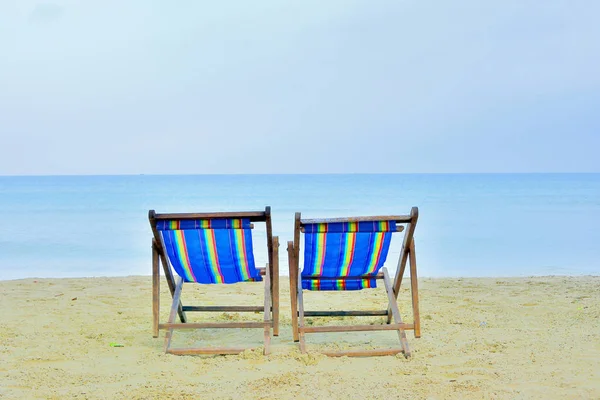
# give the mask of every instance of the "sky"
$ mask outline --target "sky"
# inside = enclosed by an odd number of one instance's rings
[[[404,0],[269,0],[177,1],[135,0],[0,0],[0,175],[273,173],[600,172],[600,0],[464,0],[442,1]]]

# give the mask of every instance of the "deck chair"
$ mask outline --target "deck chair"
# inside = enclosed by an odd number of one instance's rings
[[[306,353],[305,333],[326,332],[397,330],[401,348],[389,348],[368,350],[334,351],[322,352],[329,356],[367,356],[390,355],[403,352],[406,357],[411,356],[405,330],[414,330],[415,337],[421,337],[420,326],[415,248],[413,237],[418,217],[418,208],[413,206],[410,215],[339,218],[321,219],[301,219],[301,213],[295,214],[294,242],[288,242],[288,249],[293,333],[294,341],[298,342],[302,353]],[[370,311],[304,311],[303,290],[358,290],[376,287],[377,280],[383,280],[388,300],[387,309]],[[306,326],[304,317],[329,317],[332,316],[383,316],[387,318],[386,324],[376,325],[327,326]],[[412,301],[413,323],[409,324],[402,321],[397,303],[398,294],[408,258],[410,261],[410,270]],[[406,224],[406,228],[394,282],[392,282],[384,265],[393,233],[404,231]],[[304,236],[304,268],[299,271],[300,237],[302,232]]]
[[[249,212],[193,213],[158,214],[153,210],[149,210],[149,219],[153,234],[152,249],[153,337],[158,337],[160,329],[166,329],[165,340],[165,352],[179,355],[202,354],[237,354],[247,349],[226,347],[178,348],[171,348],[171,338],[175,329],[232,328],[257,328],[264,329],[264,355],[268,354],[272,327],[274,336],[279,335],[279,305],[278,238],[272,236],[272,231],[270,207],[266,207],[265,211]],[[230,284],[249,281],[260,281],[264,279],[264,306],[184,306],[180,300],[184,283],[213,284]],[[264,312],[263,322],[195,323],[188,322],[186,312]],[[255,268],[251,230],[254,222],[266,222],[268,262],[265,268]],[[167,323],[159,323],[160,280],[159,263],[163,266],[164,274],[172,296],[172,304]],[[180,322],[175,322],[178,315]],[[178,277],[174,277],[173,270]]]

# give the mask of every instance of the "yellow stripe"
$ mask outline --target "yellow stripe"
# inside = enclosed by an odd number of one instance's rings
[[[216,283],[223,283],[224,281],[223,277],[220,271],[217,252],[216,243],[214,236],[214,230],[210,229],[205,229],[204,232],[209,260],[211,270],[216,281]]]
[[[239,257],[240,266],[240,270],[243,280],[247,280],[250,279],[250,273],[249,268],[246,251],[245,242],[244,231],[240,229],[235,229],[234,232],[237,253]]]
[[[180,262],[184,270],[184,274],[186,275],[186,280],[194,282],[197,280],[194,275],[190,264],[186,246],[184,232],[180,230],[176,230],[174,233],[174,237],[177,250],[177,254]]]
[[[372,254],[367,273],[372,273],[375,271],[379,257],[378,257],[382,251],[383,243],[384,232],[374,232],[375,237]]]

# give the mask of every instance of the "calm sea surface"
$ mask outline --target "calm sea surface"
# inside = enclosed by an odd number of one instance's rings
[[[420,276],[507,276],[600,274],[600,174],[382,174],[370,175],[205,175],[173,176],[78,176],[0,177],[0,210],[2,214],[0,233],[0,279],[47,277],[149,275],[151,270],[151,233],[146,214],[150,208],[160,212],[189,212],[262,210],[266,204],[272,206],[274,234],[280,237],[280,266],[282,273],[287,274],[286,242],[292,238],[294,212],[301,211],[304,217],[348,216],[378,214],[407,214],[412,206],[419,206],[420,216],[415,235]],[[266,259],[264,227],[256,225],[254,242],[257,261],[262,264]],[[386,263],[390,270],[395,270],[402,234],[396,234]]]

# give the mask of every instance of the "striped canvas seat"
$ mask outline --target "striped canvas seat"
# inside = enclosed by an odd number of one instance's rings
[[[412,207],[410,215],[388,215],[303,219],[300,212],[295,213],[294,240],[287,243],[289,269],[292,330],[294,341],[298,341],[301,353],[307,353],[305,335],[316,333],[396,330],[399,336],[400,348],[391,348],[330,351],[326,349],[322,353],[333,356],[378,356],[402,353],[407,357],[411,356],[405,331],[413,328],[416,336],[420,336],[417,289],[416,262],[413,237],[418,217],[418,207]],[[382,281],[387,297],[387,309],[334,310],[331,303],[327,305],[327,310],[306,310],[304,303],[304,291],[352,291],[375,287],[377,280]],[[403,323],[397,302],[403,275],[409,259],[414,323]],[[360,317],[386,316],[386,324],[313,325],[304,319],[315,317]],[[393,284],[385,264],[393,234],[405,231],[396,274]],[[301,235],[304,237],[304,267],[300,268]]]
[[[356,222],[317,223],[304,225],[305,235],[304,267],[302,271],[302,288],[310,290],[357,290],[376,287],[376,279],[347,279],[317,280],[303,279],[310,277],[356,277],[366,275],[376,275],[384,264],[387,256],[391,240],[392,232],[396,232],[396,221],[360,221]]]
[[[165,353],[183,355],[202,354],[238,354],[248,349],[244,347],[217,347],[211,346],[172,348],[171,341],[174,331],[194,329],[263,329],[263,354],[270,354],[271,331],[276,337],[279,333],[279,267],[278,256],[279,238],[272,235],[271,210],[268,206],[262,211],[171,213],[158,213],[149,209],[148,216],[152,232],[152,291],[153,337],[158,337],[160,329],[165,329]],[[182,299],[184,285],[201,287],[205,284],[229,284],[262,280],[264,288],[263,305],[223,305],[208,301],[204,304],[184,305]],[[219,321],[205,322],[188,322],[187,312],[220,313],[226,312],[243,313],[263,313],[262,321],[249,320],[228,322]],[[265,223],[266,237],[267,262],[263,268],[256,268],[253,252],[252,230],[255,223]],[[161,264],[172,299],[170,312],[166,323],[160,323],[160,298]],[[231,293],[231,298],[237,297]]]
[[[253,254],[252,237],[249,219],[213,219],[209,220],[160,220],[155,223],[161,238],[169,260],[174,270],[186,282],[194,282],[206,284],[233,283],[256,280],[262,280],[259,272],[256,267]]]

